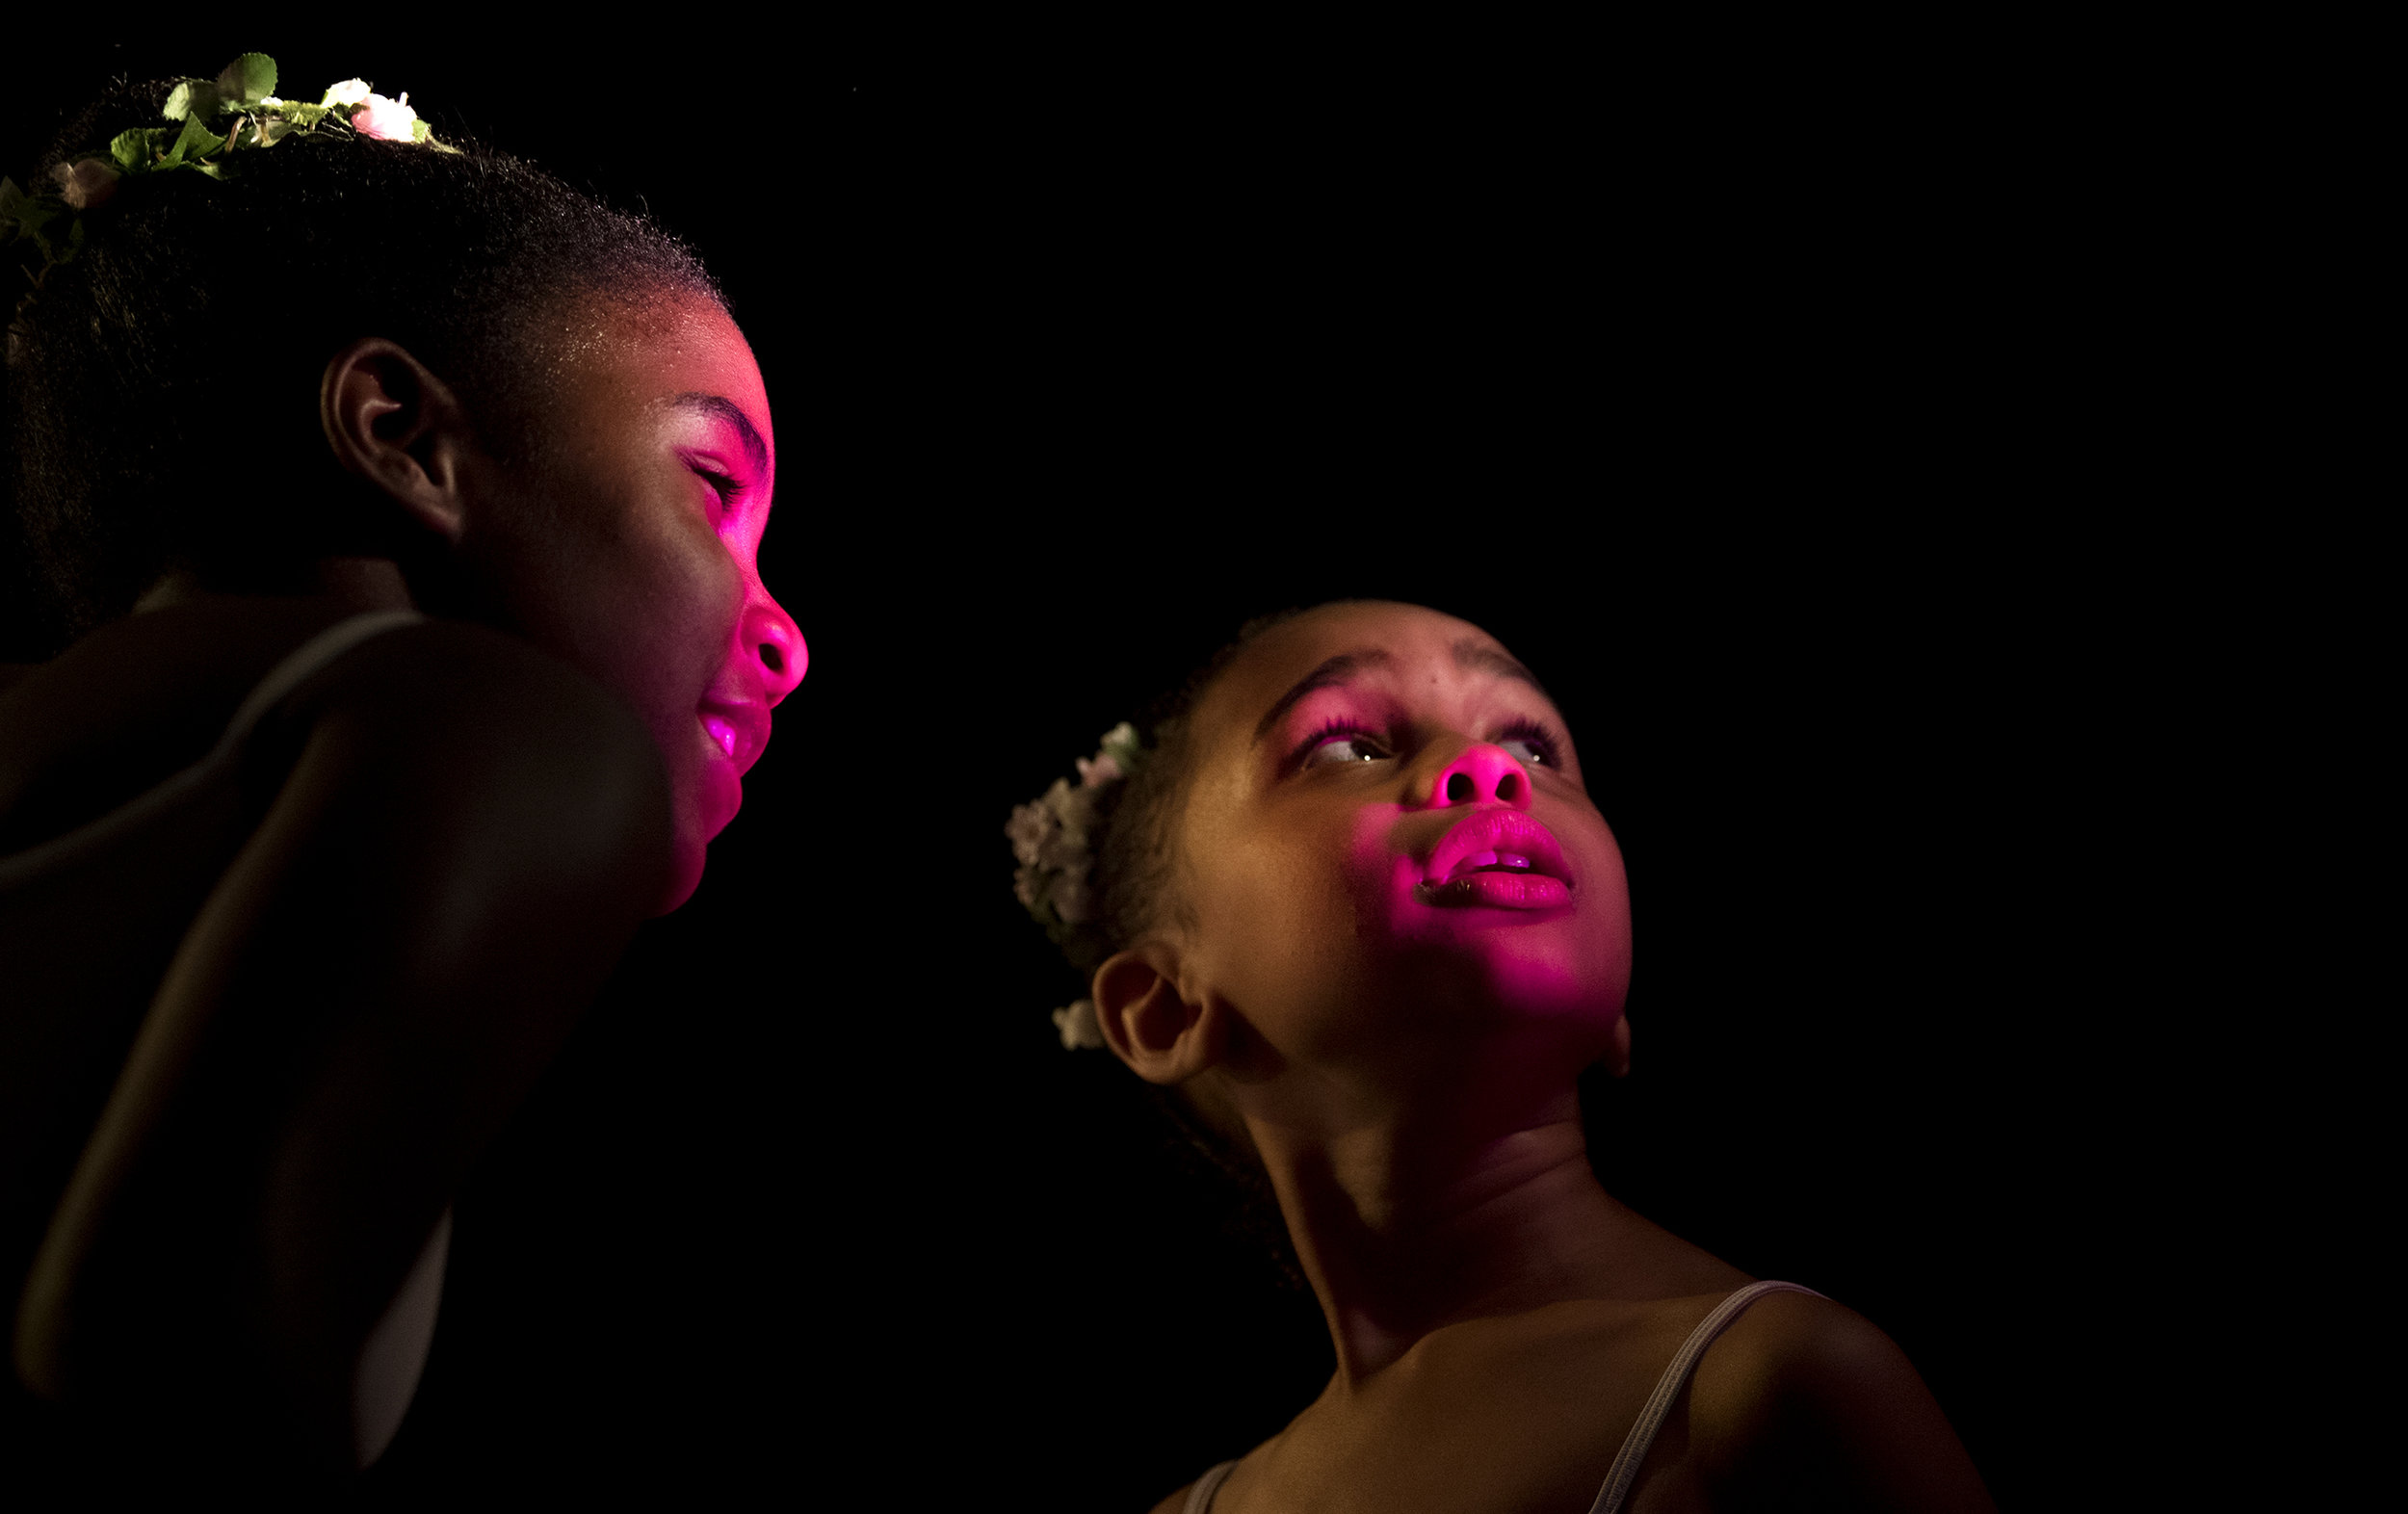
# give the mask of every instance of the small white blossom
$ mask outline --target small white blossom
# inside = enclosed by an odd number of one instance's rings
[[[1058,830],[1039,845],[1034,865],[1042,873],[1055,874],[1085,869],[1091,860],[1091,853],[1082,840]]]
[[[404,92],[397,101],[371,92],[350,117],[353,129],[363,137],[388,141],[405,142],[414,141],[417,113],[407,105],[407,93]]]
[[[1112,755],[1124,766],[1132,762],[1140,749],[1140,741],[1133,723],[1125,720],[1099,738],[1100,755]]]
[[[1041,844],[1056,828],[1058,822],[1041,804],[1030,803],[1015,807],[1004,832],[1011,841],[1016,860],[1024,867],[1035,865]]]
[[[1125,721],[1101,737],[1095,756],[1076,759],[1078,782],[1058,778],[1036,800],[1015,807],[1005,829],[1018,862],[1012,889],[1019,901],[1061,939],[1056,926],[1075,928],[1088,925],[1097,917],[1098,890],[1093,874],[1095,843],[1103,809],[1114,786],[1132,774],[1142,755],[1135,725]],[[1092,1002],[1084,1000],[1052,1014],[1064,1048],[1102,1047],[1105,1042]]]
[[[363,79],[353,78],[334,85],[327,91],[322,104],[327,107],[362,105],[372,97],[370,89]]]
[[[1106,1043],[1094,1005],[1091,1000],[1082,999],[1068,1006],[1053,1011],[1052,1016],[1064,1049],[1102,1048]]]
[[[1073,872],[1065,872],[1054,880],[1050,898],[1057,914],[1066,925],[1084,925],[1093,919],[1093,905],[1090,875],[1087,870],[1083,869]]]

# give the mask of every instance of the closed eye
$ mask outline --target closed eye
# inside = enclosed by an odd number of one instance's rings
[[[716,496],[722,515],[732,509],[736,499],[743,491],[743,484],[732,476],[694,464],[689,464],[693,472],[708,483]]]

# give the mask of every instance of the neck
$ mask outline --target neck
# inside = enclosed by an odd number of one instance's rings
[[[1334,1341],[1340,1380],[1350,1386],[1394,1362],[1433,1330],[1472,1318],[1508,1315],[1575,1299],[1627,1296],[1636,1282],[1632,1264],[1645,1222],[1607,1195],[1590,1171],[1574,1091],[1568,1085],[1514,1118],[1415,1120],[1400,1110],[1350,1122],[1344,1130],[1309,1132],[1289,1121],[1247,1120]]]

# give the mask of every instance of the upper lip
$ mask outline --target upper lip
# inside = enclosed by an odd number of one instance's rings
[[[1449,882],[1472,858],[1494,850],[1526,858],[1533,872],[1552,876],[1571,886],[1575,881],[1557,840],[1546,826],[1521,811],[1505,808],[1491,808],[1475,812],[1454,825],[1441,839],[1430,857],[1425,881],[1433,886]]]
[[[771,716],[767,706],[756,702],[725,700],[707,696],[699,705],[698,718],[716,717],[726,721],[735,735],[735,746],[730,755],[741,774],[749,770],[765,747],[770,735]]]

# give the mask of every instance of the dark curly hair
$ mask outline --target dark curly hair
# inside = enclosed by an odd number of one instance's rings
[[[1193,719],[1198,704],[1235,661],[1262,635],[1306,612],[1291,609],[1247,620],[1235,637],[1150,707],[1139,723],[1145,759],[1105,800],[1098,820],[1103,829],[1095,849],[1094,881],[1100,904],[1095,924],[1067,935],[1060,944],[1073,969],[1088,979],[1104,960],[1185,910],[1177,889],[1175,834],[1178,817],[1199,755]],[[1230,1133],[1218,1129],[1178,1091],[1145,1083],[1142,1095],[1162,1119],[1157,1128],[1170,1160],[1188,1178],[1216,1196],[1223,1230],[1257,1249],[1288,1291],[1309,1292],[1264,1167]]]
[[[317,388],[327,360],[352,340],[380,335],[403,345],[458,392],[485,444],[507,457],[527,445],[527,397],[538,389],[545,318],[567,300],[600,296],[640,300],[667,288],[724,300],[693,252],[654,224],[600,204],[529,164],[471,143],[456,153],[366,138],[297,139],[240,155],[222,182],[185,171],[125,179],[113,199],[85,215],[87,242],[72,262],[52,269],[10,326],[0,422],[0,500],[19,537],[34,631],[45,655],[120,613],[165,570],[185,566],[226,586],[271,581],[294,563],[333,555],[387,555],[320,433]],[[68,125],[36,171],[101,150],[118,130],[158,123],[171,81],[117,85]]]
[[[1145,760],[1105,803],[1094,867],[1098,908],[1097,927],[1064,943],[1064,953],[1083,977],[1089,977],[1104,960],[1171,919],[1183,918],[1184,905],[1176,890],[1174,832],[1180,804],[1191,780],[1197,754],[1192,722],[1196,707],[1228,667],[1262,635],[1306,612],[1290,609],[1253,618],[1183,681],[1153,703],[1139,725]]]

